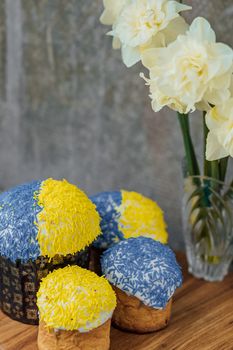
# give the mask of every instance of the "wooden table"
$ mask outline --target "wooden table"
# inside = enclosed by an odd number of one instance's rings
[[[174,300],[172,316],[171,322],[167,328],[159,332],[146,335],[137,335],[119,331],[119,330],[112,328],[111,335],[111,350],[233,350],[233,272],[223,282],[215,283],[209,283],[195,279],[187,273],[186,263],[183,255],[178,255],[178,259],[181,263],[183,267],[184,277],[184,283],[182,288],[177,291]],[[0,350],[36,350],[37,327],[25,325],[15,321],[0,313]]]

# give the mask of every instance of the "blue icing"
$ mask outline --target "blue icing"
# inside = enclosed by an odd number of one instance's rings
[[[142,237],[138,237],[122,241],[105,251],[102,256],[101,261],[102,272],[111,283],[123,291],[140,299],[144,304],[157,309],[163,309],[171,298],[177,288],[181,286],[182,282],[182,274],[181,269],[176,260],[175,254],[168,246],[161,243],[150,238]]]
[[[111,192],[105,192],[89,197],[96,206],[98,212],[101,218],[101,223],[100,223],[102,234],[97,239],[94,243],[95,248],[104,249],[123,239],[124,239],[123,233],[118,229],[118,219],[120,215],[115,209],[121,205],[122,197],[120,191],[115,191]]]
[[[36,238],[38,231],[37,227],[35,223],[37,220],[37,215],[42,209],[39,207],[34,198],[35,192],[40,190],[41,181],[34,181],[34,182],[21,185],[0,194],[0,254],[14,262],[18,259],[22,259],[22,262],[26,262],[30,259],[35,260],[40,254],[40,249]]]

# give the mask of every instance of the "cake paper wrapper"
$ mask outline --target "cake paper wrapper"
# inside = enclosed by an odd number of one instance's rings
[[[19,259],[15,263],[4,257],[0,256],[0,307],[3,312],[13,319],[25,323],[35,325],[39,324],[38,309],[36,303],[36,295],[40,284],[40,280],[53,270],[64,267],[68,265],[77,265],[84,268],[88,268],[89,264],[89,248],[88,248],[76,254],[64,256],[56,256],[51,259],[42,256],[36,259],[36,261],[29,261],[26,263],[22,263]]]

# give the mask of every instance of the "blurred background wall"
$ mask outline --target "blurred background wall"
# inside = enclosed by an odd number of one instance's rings
[[[0,0],[0,187],[4,189],[29,180],[48,177],[65,178],[79,186],[90,194],[101,191],[121,188],[138,191],[156,200],[164,209],[170,233],[170,242],[174,248],[182,249],[181,221],[180,217],[181,209],[182,185],[181,161],[183,154],[183,148],[175,113],[165,110],[158,114],[152,113],[147,89],[139,77],[140,65],[128,70],[122,63],[119,51],[112,51],[110,38],[104,36],[108,29],[99,23],[99,17],[102,11],[102,0]],[[186,3],[192,3],[194,11],[188,15],[190,20],[198,15],[207,17],[216,30],[219,39],[233,45],[232,28],[233,0],[187,0]],[[192,119],[194,140],[201,155],[201,118],[197,115],[193,115]]]

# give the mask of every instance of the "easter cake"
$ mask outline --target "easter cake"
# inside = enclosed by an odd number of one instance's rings
[[[50,178],[43,181],[36,181],[18,186],[0,195],[0,308],[13,319],[32,324],[38,324],[38,312],[36,304],[36,294],[41,279],[54,269],[69,264],[77,264],[83,267],[87,267],[89,263],[89,255],[87,247],[93,242],[100,233],[100,219],[94,205],[82,191],[65,180],[59,181]]]
[[[169,322],[171,311],[172,297],[176,289],[182,285],[182,275],[181,270],[172,251],[168,246],[161,243],[150,238],[142,237],[138,237],[122,241],[105,251],[102,256],[101,261],[102,272],[114,288],[117,296],[117,306],[113,315],[113,323],[118,327],[122,329],[138,333],[145,333],[155,331],[164,328]]]
[[[94,242],[91,249],[91,269],[100,274],[100,256],[104,250],[123,240],[134,237],[143,236],[157,240],[163,243],[167,243],[168,237],[163,212],[156,202],[136,192],[122,190],[120,191],[113,191],[103,192],[90,197],[94,204],[95,204],[101,218],[101,229],[102,233]]]
[[[62,269],[55,270],[42,280],[37,297],[40,319],[38,338],[38,346],[39,350],[51,350],[66,349],[73,350],[77,349],[82,350],[108,350],[110,345],[110,331],[111,319],[116,303],[116,297],[114,292],[107,280],[103,277],[98,277],[95,273],[76,266],[70,266]]]

